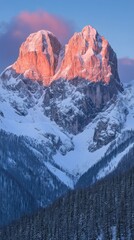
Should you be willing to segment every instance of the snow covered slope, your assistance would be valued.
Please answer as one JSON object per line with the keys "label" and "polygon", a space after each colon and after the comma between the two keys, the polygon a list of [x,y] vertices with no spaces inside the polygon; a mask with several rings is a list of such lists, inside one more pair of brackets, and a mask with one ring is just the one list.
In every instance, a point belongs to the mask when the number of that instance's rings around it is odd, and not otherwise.
{"label": "snow covered slope", "polygon": [[[83,187],[88,186],[98,180],[106,176],[117,169],[124,160],[127,161],[127,155],[131,154],[134,148],[134,122],[133,124],[134,118],[134,81],[132,81],[131,84],[125,86],[124,85],[125,89],[123,94],[119,94],[117,100],[108,108],[99,114],[94,121],[98,122],[97,123],[89,145],[89,150],[92,157],[94,153],[98,152],[98,148],[103,151],[103,154],[98,157],[98,161],[94,162],[89,170],[85,172],[77,182],[77,187]],[[105,145],[105,152],[103,149]],[[96,136],[96,131],[97,133],[97,139]],[[92,121],[91,125],[94,123]],[[111,138],[112,135],[113,141]],[[103,126],[103,128],[100,127]],[[109,142],[106,141],[109,140]],[[124,166],[125,168],[125,163]]]}
{"label": "snow covered slope", "polygon": [[[0,82],[0,127],[1,129],[18,136],[25,136],[34,143],[35,146],[32,148],[37,148],[36,145],[40,144],[47,149],[48,153],[47,157],[43,160],[53,162],[52,156],[58,151],[61,155],[65,153],[64,152],[73,150],[73,144],[69,135],[62,130],[52,121],[44,115],[43,108],[43,97],[45,93],[44,87],[40,86],[38,82],[32,82],[27,80],[23,81],[22,79],[15,79],[11,77],[9,80],[5,79]],[[67,185],[72,186],[72,183],[68,183]]]}
{"label": "snow covered slope", "polygon": [[[47,149],[48,153],[47,157],[44,159],[44,163],[49,170],[67,186],[72,187],[79,177],[98,161],[101,159],[114,139],[122,135],[122,132],[133,129],[134,103],[134,87],[129,85],[123,93],[119,94],[117,98],[111,100],[105,108],[85,127],[83,131],[75,135],[68,133],[67,129],[58,126],[54,121],[50,120],[51,116],[47,117],[44,113],[44,99],[49,88],[44,87],[37,82],[33,82],[29,80],[18,77],[16,79],[10,76],[10,70],[5,73],[9,75],[6,79],[2,78],[0,84],[0,128],[6,131],[6,132],[14,134],[18,136],[25,136],[34,142],[33,148],[37,150],[38,143]],[[57,103],[64,113],[68,108],[73,108],[73,115],[77,114],[77,109],[75,105],[77,99],[81,97],[79,92],[75,91],[73,95],[71,84],[68,83],[68,95],[66,99],[66,103],[63,101]]]}

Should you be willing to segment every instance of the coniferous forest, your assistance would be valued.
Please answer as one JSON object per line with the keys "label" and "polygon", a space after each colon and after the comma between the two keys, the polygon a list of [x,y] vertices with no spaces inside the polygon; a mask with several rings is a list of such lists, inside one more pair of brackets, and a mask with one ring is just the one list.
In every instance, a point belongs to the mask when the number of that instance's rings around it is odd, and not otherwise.
{"label": "coniferous forest", "polygon": [[83,189],[78,189],[74,191],[70,191],[66,196],[62,197],[52,205],[45,209],[41,209],[35,214],[31,216],[25,216],[19,220],[1,230],[0,235],[0,239],[5,240],[79,240],[97,240],[101,239],[106,240],[134,240],[134,167],[132,167],[128,170],[115,176],[113,174],[102,180],[90,187]]}

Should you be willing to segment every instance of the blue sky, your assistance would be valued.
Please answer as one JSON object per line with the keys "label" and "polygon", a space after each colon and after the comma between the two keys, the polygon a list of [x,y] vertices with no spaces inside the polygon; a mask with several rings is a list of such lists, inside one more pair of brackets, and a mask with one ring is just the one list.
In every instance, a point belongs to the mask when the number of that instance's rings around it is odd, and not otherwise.
{"label": "blue sky", "polygon": [[61,17],[68,21],[70,21],[74,24],[76,32],[80,30],[86,25],[90,24],[96,28],[100,33],[100,34],[105,36],[109,41],[119,57],[133,57],[134,31],[134,0],[71,0],[67,0],[69,1],[63,0],[25,0],[21,1],[15,0],[1,0],[1,8],[0,21],[5,21],[7,22],[11,20],[11,18],[23,11],[35,11],[41,9]]}
{"label": "blue sky", "polygon": [[[56,16],[62,21],[69,25],[72,30],[70,30],[70,36],[75,31],[80,31],[84,26],[89,24],[96,28],[99,33],[107,38],[116,53],[118,58],[130,58],[134,59],[134,51],[133,47],[134,41],[134,0],[63,0],[25,0],[21,1],[15,0],[0,0],[1,11],[0,18],[0,38],[2,37],[3,39],[0,43],[1,46],[3,42],[8,43],[5,39],[9,37],[8,36],[10,29],[7,30],[7,34],[4,39],[3,35],[3,25],[4,27],[4,35],[6,31],[5,27],[8,22],[9,26],[6,28],[15,28],[15,23],[13,26],[13,19],[20,15],[23,12],[35,13],[39,11],[44,11],[52,16]],[[8,57],[8,52],[3,58],[5,58],[5,64]],[[11,55],[11,52],[8,45],[9,55]],[[18,45],[20,44],[21,40],[22,39],[18,40]],[[29,34],[28,30],[26,34]],[[13,54],[16,56],[17,53]]]}

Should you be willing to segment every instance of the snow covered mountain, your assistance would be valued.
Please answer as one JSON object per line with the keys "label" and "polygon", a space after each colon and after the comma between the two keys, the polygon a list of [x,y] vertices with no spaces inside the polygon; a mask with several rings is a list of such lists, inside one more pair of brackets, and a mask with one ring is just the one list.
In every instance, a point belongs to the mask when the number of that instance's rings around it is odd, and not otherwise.
{"label": "snow covered mountain", "polygon": [[[83,29],[81,33],[76,33],[64,49],[54,35],[49,32],[43,31],[30,35],[20,48],[20,52],[18,60],[1,74],[0,81],[0,129],[1,133],[0,150],[0,182],[3,193],[1,203],[1,224],[4,224],[20,216],[24,213],[33,211],[33,209],[50,204],[58,197],[65,193],[69,188],[73,189],[78,182],[86,172],[96,166],[91,179],[86,175],[87,182],[92,183],[108,174],[116,168],[123,157],[133,146],[134,138],[133,128],[134,106],[134,84],[124,88],[124,91],[118,75],[116,55],[106,40],[98,34],[96,30],[89,26]],[[13,205],[14,200],[19,207],[14,210]],[[15,198],[15,192],[17,192],[17,198]]]}

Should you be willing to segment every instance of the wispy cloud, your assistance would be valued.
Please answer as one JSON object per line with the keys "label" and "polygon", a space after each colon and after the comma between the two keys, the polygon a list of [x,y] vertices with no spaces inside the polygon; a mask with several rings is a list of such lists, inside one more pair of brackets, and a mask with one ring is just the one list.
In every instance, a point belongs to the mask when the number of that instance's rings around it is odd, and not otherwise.
{"label": "wispy cloud", "polygon": [[21,44],[26,38],[30,33],[35,32],[42,29],[48,30],[52,32],[58,37],[59,41],[63,43],[67,42],[71,35],[73,34],[74,30],[74,26],[72,23],[68,22],[63,19],[44,11],[37,11],[32,13],[28,12],[22,12],[17,16],[15,17],[8,23],[1,22],[0,25],[0,70],[4,69],[4,68],[15,61],[18,55],[19,48]]}
{"label": "wispy cloud", "polygon": [[118,60],[118,63],[119,73],[121,81],[126,82],[130,82],[128,81],[134,80],[134,59],[128,58],[122,58]]}

